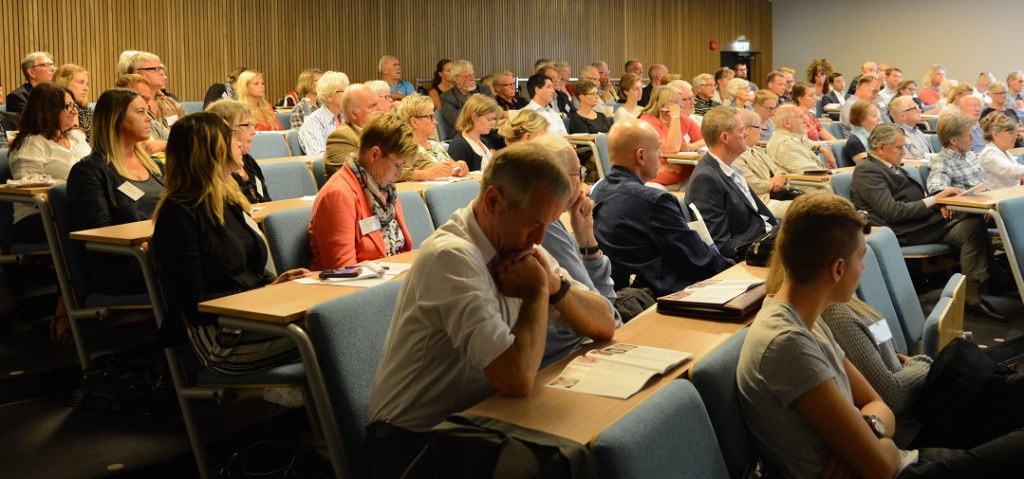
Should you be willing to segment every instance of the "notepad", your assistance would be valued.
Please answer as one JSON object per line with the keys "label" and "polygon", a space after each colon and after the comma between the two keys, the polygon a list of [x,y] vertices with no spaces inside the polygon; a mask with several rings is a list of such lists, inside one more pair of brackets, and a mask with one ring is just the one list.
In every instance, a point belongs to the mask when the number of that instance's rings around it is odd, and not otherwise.
{"label": "notepad", "polygon": [[662,374],[692,357],[692,353],[625,343],[619,343],[597,350],[589,351],[586,355],[575,358],[556,379],[549,383],[546,387],[594,395],[625,399],[640,391],[649,380],[656,375]]}

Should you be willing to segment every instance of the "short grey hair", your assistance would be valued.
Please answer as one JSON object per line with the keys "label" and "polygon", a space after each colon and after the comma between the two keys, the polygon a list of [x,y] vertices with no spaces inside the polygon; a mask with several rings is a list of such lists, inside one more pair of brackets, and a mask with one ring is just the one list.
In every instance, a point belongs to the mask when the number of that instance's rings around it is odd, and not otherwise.
{"label": "short grey hair", "polygon": [[726,99],[735,102],[735,98],[737,93],[740,88],[747,87],[749,90],[749,83],[747,80],[739,78],[733,78],[728,82],[726,89]]}
{"label": "short grey hair", "polygon": [[1009,73],[1007,77],[1007,82],[1014,81],[1018,78],[1022,76],[1024,76],[1024,72],[1020,70],[1016,70]]}
{"label": "short grey hair", "polygon": [[885,123],[877,126],[872,132],[868,140],[868,148],[872,151],[876,150],[886,145],[889,145],[895,142],[897,135],[903,136],[905,134],[899,125],[891,123]]}
{"label": "short grey hair", "polygon": [[383,73],[383,69],[387,60],[390,59],[397,59],[398,58],[392,55],[385,55],[380,58],[378,62],[378,71],[379,73]]}
{"label": "short grey hair", "polygon": [[566,62],[563,61],[553,62],[552,66],[555,68],[556,72],[560,72],[563,70],[567,71],[571,71],[571,66]]}
{"label": "short grey hair", "polygon": [[528,203],[531,196],[541,185],[560,201],[567,201],[572,192],[572,187],[563,161],[547,148],[531,141],[514,143],[498,151],[489,163],[484,173],[478,197],[482,197],[489,187],[493,186],[500,191],[507,207],[511,210],[515,210]]}
{"label": "short grey hair", "polygon": [[434,114],[434,107],[433,100],[427,96],[419,94],[413,94],[405,97],[398,105],[397,112],[404,122],[411,122],[411,118],[421,115],[422,112],[427,111]]}
{"label": "short grey hair", "polygon": [[29,69],[35,66],[39,58],[43,57],[48,58],[52,60],[52,56],[49,52],[37,51],[28,54],[21,62],[21,68],[25,77],[26,81],[29,79],[28,72]]}
{"label": "short grey hair", "polygon": [[530,140],[530,142],[541,146],[553,153],[559,158],[566,167],[568,167],[568,150],[572,148],[572,146],[564,137],[557,135],[544,135]]}
{"label": "short grey hair", "polygon": [[667,86],[681,93],[683,92],[683,87],[693,92],[693,86],[689,83],[684,80],[674,80],[669,82]]}
{"label": "short grey hair", "polygon": [[898,121],[898,117],[903,115],[903,111],[916,105],[916,103],[911,96],[903,95],[897,95],[888,103],[888,111],[893,118]]}
{"label": "short grey hair", "polygon": [[759,115],[753,110],[745,108],[737,108],[738,112],[745,126],[756,127],[760,128],[761,124],[761,119]]}
{"label": "short grey hair", "polygon": [[467,60],[461,59],[454,62],[453,63],[450,70],[450,76],[455,77],[461,76],[462,72],[467,69],[475,69],[472,63]]}
{"label": "short grey hair", "polygon": [[343,72],[328,71],[322,75],[317,84],[317,95],[321,102],[325,99],[331,97],[337,90],[347,88],[350,84],[350,78]]}
{"label": "short grey hair", "polygon": [[802,120],[803,116],[803,112],[795,105],[791,104],[788,104],[778,107],[773,120],[777,128],[780,128],[784,121],[791,120]]}
{"label": "short grey hair", "polygon": [[597,61],[593,63],[592,62],[591,66],[598,68],[602,67],[609,68],[608,64],[606,62],[602,61]]}
{"label": "short grey hair", "polygon": [[385,81],[381,80],[374,80],[364,83],[367,87],[379,96],[389,94],[391,93],[391,89],[389,85]]}
{"label": "short grey hair", "polygon": [[701,73],[693,78],[692,83],[694,85],[702,85],[705,81],[710,80],[714,81],[714,76],[708,73]]}
{"label": "short grey hair", "polygon": [[138,67],[144,62],[154,61],[159,62],[162,60],[156,55],[149,52],[139,51],[129,57],[127,63],[128,71],[125,73],[135,73]]}
{"label": "short grey hair", "polygon": [[[936,130],[940,143],[943,147],[949,146],[952,139],[969,133],[973,127],[974,121],[963,113],[955,112],[942,115],[940,117]],[[972,96],[971,98],[977,98]]]}
{"label": "short grey hair", "polygon": [[141,52],[134,50],[125,50],[120,54],[117,62],[115,67],[116,71],[119,76],[128,74],[133,72],[129,71],[132,65],[130,65],[132,57]]}

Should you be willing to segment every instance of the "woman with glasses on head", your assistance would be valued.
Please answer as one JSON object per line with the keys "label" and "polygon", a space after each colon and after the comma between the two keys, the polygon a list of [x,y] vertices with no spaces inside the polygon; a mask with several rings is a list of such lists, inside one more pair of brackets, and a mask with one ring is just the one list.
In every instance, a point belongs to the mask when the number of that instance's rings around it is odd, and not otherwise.
{"label": "woman with glasses on head", "polygon": [[232,154],[231,175],[238,185],[243,194],[250,203],[258,203],[271,201],[265,178],[258,163],[250,154],[253,138],[255,134],[255,127],[251,109],[247,104],[234,100],[219,100],[209,105],[205,110],[215,113],[222,117],[232,130],[235,139],[239,144],[240,154],[237,158]]}
{"label": "woman with glasses on head", "polygon": [[471,171],[484,171],[493,154],[492,148],[485,136],[489,134],[496,124],[496,119],[502,112],[496,101],[487,95],[479,94],[474,94],[466,102],[460,112],[455,127],[458,132],[453,138],[449,146],[448,155],[455,160],[465,162],[469,167]]}
{"label": "woman with glasses on head", "polygon": [[800,82],[794,85],[792,93],[794,102],[804,114],[804,121],[807,128],[807,136],[809,140],[816,141],[823,140],[830,141],[835,140],[834,136],[826,129],[822,125],[815,116],[814,109],[816,108],[817,98],[814,87],[806,83]]}
{"label": "woman with glasses on head", "polygon": [[[150,157],[142,147],[142,143],[150,138],[151,119],[145,99],[134,90],[119,88],[105,91],[98,100],[94,118],[94,133],[91,139],[92,153],[73,166],[68,177],[67,192],[73,230],[90,229],[145,220],[152,216],[164,191],[164,165]],[[137,262],[129,257],[90,252],[90,276],[95,290],[107,294],[137,294],[146,292],[144,279]]]}
{"label": "woman with glasses on head", "polygon": [[168,143],[165,193],[154,214],[154,231],[150,242],[167,302],[168,313],[159,333],[165,345],[191,345],[203,366],[223,375],[241,375],[296,361],[299,357],[292,341],[283,338],[219,327],[216,315],[201,313],[196,309],[200,302],[302,277],[310,272],[304,269],[290,270],[276,277],[267,272],[268,247],[264,236],[250,215],[251,206],[229,175],[234,168],[232,156],[240,156],[240,147],[223,117],[211,112],[200,112],[186,116],[173,125]]}
{"label": "woman with glasses on head", "polygon": [[[69,89],[56,83],[49,82],[37,85],[32,89],[22,112],[18,134],[9,146],[9,164],[13,180],[23,180],[47,174],[54,179],[67,179],[72,166],[92,151],[83,131],[75,126],[79,107]],[[46,241],[40,216],[33,206],[16,203],[13,210],[13,235],[15,243],[41,243]]]}
{"label": "woman with glasses on head", "polygon": [[984,137],[987,142],[985,147],[978,156],[978,161],[984,169],[986,174],[985,183],[991,184],[996,188],[1001,188],[1020,185],[1024,179],[1024,165],[1019,164],[1015,156],[1009,154],[1008,150],[1015,147],[1018,142],[1018,130],[1019,124],[1016,115],[1012,116],[1002,111],[996,111],[981,121]]}
{"label": "woman with glasses on head", "polygon": [[401,202],[394,184],[413,161],[418,151],[416,138],[409,124],[395,113],[376,113],[362,131],[358,155],[351,155],[339,171],[331,177],[316,196],[308,229],[312,256],[311,269],[318,270],[340,268],[369,260],[375,260],[411,250],[413,241],[406,227]]}
{"label": "woman with glasses on head", "polygon": [[447,153],[443,145],[429,138],[436,133],[437,121],[433,104],[429,97],[417,94],[413,94],[405,97],[399,104],[397,113],[404,121],[410,125],[418,146],[418,152],[415,158],[403,172],[401,181],[422,181],[451,176],[466,176],[470,170],[464,161],[454,161]]}
{"label": "woman with glasses on head", "polygon": [[93,111],[88,105],[88,97],[90,78],[90,73],[82,67],[74,64],[63,64],[56,72],[54,78],[55,82],[66,87],[72,92],[75,102],[78,106],[78,118],[76,123],[84,132],[87,138],[90,136]]}
{"label": "woman with glasses on head", "polygon": [[614,117],[615,122],[626,119],[635,119],[639,117],[644,108],[638,105],[638,103],[642,96],[643,87],[641,79],[638,75],[631,73],[626,73],[620,78],[619,86],[625,99],[623,104],[616,110]]}
{"label": "woman with glasses on head", "polygon": [[266,87],[262,73],[251,70],[247,70],[238,76],[235,87],[238,101],[248,104],[252,110],[255,121],[257,131],[281,131],[283,127],[277,117],[272,106],[266,99]]}

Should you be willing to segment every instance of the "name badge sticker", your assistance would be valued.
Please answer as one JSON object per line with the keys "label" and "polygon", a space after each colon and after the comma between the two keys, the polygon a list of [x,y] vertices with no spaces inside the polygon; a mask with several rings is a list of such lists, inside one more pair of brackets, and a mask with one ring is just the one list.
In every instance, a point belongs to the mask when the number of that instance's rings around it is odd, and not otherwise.
{"label": "name badge sticker", "polygon": [[253,175],[253,179],[255,180],[256,192],[256,194],[262,196],[263,194],[263,186],[262,182],[258,176]]}
{"label": "name badge sticker", "polygon": [[126,181],[117,188],[120,192],[124,194],[130,198],[134,201],[137,201],[145,195],[143,191],[134,185],[127,181]]}
{"label": "name badge sticker", "polygon": [[367,235],[373,232],[381,229],[381,224],[378,217],[374,215],[359,221],[360,230],[362,235]]}
{"label": "name badge sticker", "polygon": [[875,340],[876,346],[892,339],[892,334],[887,322],[883,319],[875,323],[869,327],[869,330],[872,334]]}

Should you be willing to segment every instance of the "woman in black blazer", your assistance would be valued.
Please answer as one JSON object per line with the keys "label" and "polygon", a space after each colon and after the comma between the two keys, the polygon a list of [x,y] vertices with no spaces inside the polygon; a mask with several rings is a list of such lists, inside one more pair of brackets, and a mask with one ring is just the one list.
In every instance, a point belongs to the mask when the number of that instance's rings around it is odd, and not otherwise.
{"label": "woman in black blazer", "polygon": [[242,155],[241,162],[235,164],[231,175],[239,185],[243,194],[250,203],[259,203],[271,201],[266,181],[261,168],[258,163],[250,154],[253,139],[256,130],[251,107],[245,103],[235,100],[218,100],[204,109],[219,115],[226,121],[240,143]]}
{"label": "woman in black blazer", "polygon": [[230,375],[249,373],[297,360],[298,353],[288,339],[222,328],[217,325],[215,316],[198,312],[197,305],[203,301],[298,278],[309,274],[307,269],[291,270],[277,277],[267,271],[268,247],[264,237],[250,215],[251,206],[230,176],[232,166],[241,156],[240,145],[223,119],[215,113],[199,112],[177,121],[171,130],[167,150],[167,170],[165,196],[156,210],[154,232],[151,241],[168,307],[167,319],[162,326],[161,335],[166,344],[183,344],[187,337],[202,363],[215,372]]}
{"label": "woman in black blazer", "polygon": [[[145,220],[152,216],[164,188],[163,165],[146,154],[140,143],[150,138],[150,120],[146,99],[131,89],[112,89],[103,93],[97,103],[92,123],[91,154],[73,166],[68,176],[68,200],[73,230],[89,229]],[[93,291],[108,294],[140,294],[147,290],[138,264],[133,258],[90,252],[89,272]]]}

